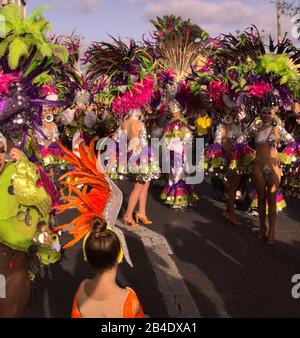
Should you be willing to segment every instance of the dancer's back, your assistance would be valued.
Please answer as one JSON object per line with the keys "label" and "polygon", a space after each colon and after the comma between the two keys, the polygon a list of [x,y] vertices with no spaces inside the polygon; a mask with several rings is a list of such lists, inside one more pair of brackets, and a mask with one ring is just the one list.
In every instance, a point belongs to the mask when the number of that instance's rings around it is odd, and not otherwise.
{"label": "dancer's back", "polygon": [[129,141],[135,138],[139,138],[140,136],[141,131],[143,127],[143,122],[139,120],[130,118],[124,121],[121,126],[121,129],[127,132],[127,136]]}
{"label": "dancer's back", "polygon": [[104,288],[102,284],[98,285],[97,280],[84,280],[80,286],[74,300],[72,315],[73,318],[143,318],[144,314],[138,299],[134,291],[129,288],[123,289],[119,287],[114,283],[105,286]]}

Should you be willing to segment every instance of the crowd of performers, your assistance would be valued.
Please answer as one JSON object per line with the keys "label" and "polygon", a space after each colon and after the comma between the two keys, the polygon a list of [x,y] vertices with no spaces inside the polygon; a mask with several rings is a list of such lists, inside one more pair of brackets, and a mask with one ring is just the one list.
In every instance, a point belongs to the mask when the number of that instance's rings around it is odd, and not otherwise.
{"label": "crowd of performers", "polygon": [[[112,42],[94,42],[80,60],[80,38],[76,36],[48,36],[49,22],[43,17],[41,8],[24,18],[17,5],[9,5],[0,9],[0,14],[7,20],[6,35],[0,43],[0,273],[6,279],[5,298],[0,298],[0,317],[22,317],[36,275],[52,274],[50,265],[61,260],[60,237],[65,230],[75,238],[63,247],[66,249],[82,240],[84,258],[95,271],[95,278],[82,282],[75,296],[72,317],[144,317],[142,306],[133,290],[120,288],[116,283],[116,272],[124,256],[128,264],[132,265],[124,236],[116,223],[123,201],[122,193],[116,184],[118,180],[127,179],[134,183],[123,218],[125,225],[135,227],[152,223],[147,214],[147,197],[150,184],[162,184],[161,201],[169,207],[182,210],[193,205],[199,197],[187,179],[188,149],[198,139],[203,140],[204,147],[206,180],[211,180],[212,186],[226,195],[227,205],[224,215],[226,221],[235,225],[242,224],[235,212],[236,198],[250,198],[251,208],[257,210],[259,218],[258,238],[274,244],[277,212],[285,206],[283,194],[293,198],[300,198],[299,162],[300,88],[299,82],[300,52],[286,37],[277,46],[271,38],[267,46],[254,26],[238,35],[227,34],[211,40],[204,31],[196,36],[191,22],[165,18],[154,21],[155,29],[149,40],[125,42],[114,38]],[[161,158],[149,141],[154,138],[159,139],[170,154],[170,172],[164,172]],[[70,209],[74,208],[74,218],[66,225],[57,224],[57,215]]]}

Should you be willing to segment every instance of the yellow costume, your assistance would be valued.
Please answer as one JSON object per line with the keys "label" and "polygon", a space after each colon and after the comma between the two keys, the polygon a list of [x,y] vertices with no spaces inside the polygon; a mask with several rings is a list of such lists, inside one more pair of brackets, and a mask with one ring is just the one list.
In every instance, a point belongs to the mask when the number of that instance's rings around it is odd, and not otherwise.
{"label": "yellow costume", "polygon": [[201,137],[201,136],[205,136],[209,134],[209,130],[212,126],[213,121],[212,120],[207,113],[203,116],[201,116],[197,119],[196,123],[197,135]]}

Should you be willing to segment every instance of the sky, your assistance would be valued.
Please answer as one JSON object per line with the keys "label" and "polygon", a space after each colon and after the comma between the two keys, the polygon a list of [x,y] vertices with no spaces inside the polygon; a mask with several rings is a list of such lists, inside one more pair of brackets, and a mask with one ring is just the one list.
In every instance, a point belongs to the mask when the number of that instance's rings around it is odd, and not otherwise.
{"label": "sky", "polygon": [[[189,19],[199,25],[213,37],[223,33],[233,32],[244,29],[254,24],[260,29],[264,29],[267,36],[270,32],[276,39],[276,7],[270,0],[261,1],[257,0],[211,0],[93,0],[28,0],[27,13],[45,4],[51,4],[51,7],[45,10],[44,14],[52,24],[54,33],[61,34],[71,34],[74,30],[77,34],[85,37],[82,45],[87,45],[92,41],[109,40],[108,34],[126,39],[132,38],[136,40],[141,40],[143,33],[147,36],[152,29],[149,19],[168,14],[180,15],[183,19]],[[290,38],[299,46],[298,40],[292,37],[293,22],[290,17],[282,16],[282,32],[288,32]]]}

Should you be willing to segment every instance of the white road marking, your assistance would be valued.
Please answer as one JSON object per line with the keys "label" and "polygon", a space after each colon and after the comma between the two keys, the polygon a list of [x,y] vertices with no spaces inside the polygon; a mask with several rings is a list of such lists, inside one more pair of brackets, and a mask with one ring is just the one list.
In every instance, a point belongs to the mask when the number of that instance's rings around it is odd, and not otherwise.
{"label": "white road marking", "polygon": [[241,267],[244,266],[241,263],[228,254],[223,250],[217,246],[209,240],[205,240],[206,243],[210,246],[216,250],[225,257],[232,261],[234,263]]}
{"label": "white road marking", "polygon": [[116,222],[119,227],[133,232],[140,237],[152,266],[154,272],[158,283],[158,287],[163,297],[167,312],[170,318],[188,318],[193,317],[197,318],[201,317],[198,308],[185,283],[183,277],[178,270],[176,265],[171,256],[173,252],[166,239],[161,235],[143,226],[139,226],[138,228],[130,228],[119,221]]}

